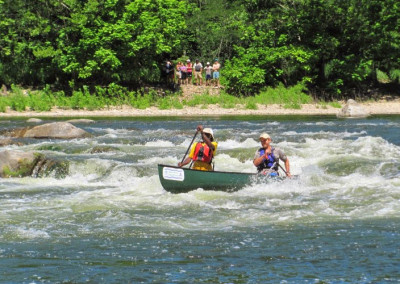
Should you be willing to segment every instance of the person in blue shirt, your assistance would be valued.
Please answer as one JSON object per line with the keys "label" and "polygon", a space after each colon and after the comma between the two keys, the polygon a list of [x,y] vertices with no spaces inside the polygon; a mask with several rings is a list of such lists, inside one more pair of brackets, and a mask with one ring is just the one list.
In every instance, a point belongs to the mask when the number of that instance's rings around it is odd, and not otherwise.
{"label": "person in blue shirt", "polygon": [[285,172],[288,177],[291,177],[289,160],[284,152],[280,149],[272,146],[271,143],[272,141],[270,137],[267,133],[262,133],[259,138],[261,143],[262,147],[257,150],[254,157],[253,163],[257,168],[258,172],[262,174],[267,174],[271,176],[275,176],[279,175],[278,168],[279,170],[279,161],[282,160],[285,166]]}

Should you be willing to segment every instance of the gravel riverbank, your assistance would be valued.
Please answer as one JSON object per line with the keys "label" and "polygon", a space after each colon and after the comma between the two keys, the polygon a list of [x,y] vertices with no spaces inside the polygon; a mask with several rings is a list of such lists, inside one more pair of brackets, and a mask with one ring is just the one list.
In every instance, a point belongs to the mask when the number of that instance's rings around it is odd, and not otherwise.
{"label": "gravel riverbank", "polygon": [[[336,115],[340,109],[329,106],[325,106],[318,104],[305,104],[299,109],[286,109],[281,105],[258,105],[258,109],[254,110],[247,109],[239,105],[235,108],[228,109],[219,107],[218,105],[210,105],[206,108],[198,107],[185,107],[182,109],[175,109],[161,110],[155,107],[151,107],[146,109],[137,109],[127,106],[91,111],[87,110],[68,110],[55,108],[50,111],[40,112],[28,111],[22,112],[18,112],[10,110],[4,113],[0,113],[0,118],[15,117],[140,117],[197,116],[225,116],[248,115]],[[400,99],[390,101],[368,102],[360,103],[366,111],[372,115],[400,115]]]}

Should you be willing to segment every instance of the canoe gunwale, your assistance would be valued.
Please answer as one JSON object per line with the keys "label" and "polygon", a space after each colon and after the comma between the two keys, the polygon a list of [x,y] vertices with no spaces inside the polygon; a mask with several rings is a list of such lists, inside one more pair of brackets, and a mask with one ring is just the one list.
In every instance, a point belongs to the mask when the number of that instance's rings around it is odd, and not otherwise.
{"label": "canoe gunwale", "polygon": [[251,176],[257,176],[260,174],[254,173],[234,172],[228,171],[205,171],[193,169],[186,168],[175,166],[168,165],[162,164],[158,164],[159,167],[165,167],[172,168],[181,169],[185,171],[203,172],[209,173],[224,174],[237,174],[242,175],[240,174]]}

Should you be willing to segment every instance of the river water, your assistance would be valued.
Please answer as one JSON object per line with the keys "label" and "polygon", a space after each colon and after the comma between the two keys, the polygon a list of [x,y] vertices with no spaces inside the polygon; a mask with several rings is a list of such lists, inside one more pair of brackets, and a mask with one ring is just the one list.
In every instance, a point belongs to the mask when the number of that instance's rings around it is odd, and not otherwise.
{"label": "river water", "polygon": [[[93,134],[92,138],[69,140],[24,140],[25,146],[8,146],[4,149],[40,152],[52,158],[69,161],[69,174],[65,177],[0,179],[0,283],[400,283],[400,116],[389,116],[364,119],[341,120],[331,117],[246,117],[224,118],[96,119],[95,123],[75,125]],[[254,184],[234,193],[197,190],[184,194],[170,194],[163,189],[158,178],[156,163],[176,165],[183,157],[199,123],[212,128],[219,144],[215,164],[216,170],[255,172],[252,162],[254,153],[260,145],[257,138],[261,132],[267,131],[273,139],[274,145],[284,150],[290,159],[291,171],[299,178],[268,184]],[[26,126],[25,120],[0,120],[0,128],[14,128]]]}

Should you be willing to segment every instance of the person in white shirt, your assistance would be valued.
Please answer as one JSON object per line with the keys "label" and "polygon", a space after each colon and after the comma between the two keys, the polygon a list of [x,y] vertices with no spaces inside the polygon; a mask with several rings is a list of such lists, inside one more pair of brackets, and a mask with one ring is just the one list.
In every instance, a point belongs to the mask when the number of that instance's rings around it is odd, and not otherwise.
{"label": "person in white shirt", "polygon": [[206,79],[206,86],[210,85],[212,77],[212,69],[213,71],[211,64],[210,66],[210,62],[207,62],[207,64],[205,68],[203,69],[205,69]]}
{"label": "person in white shirt", "polygon": [[196,83],[196,85],[202,85],[202,79],[203,65],[200,63],[198,59],[195,60],[194,69],[194,75]]}

